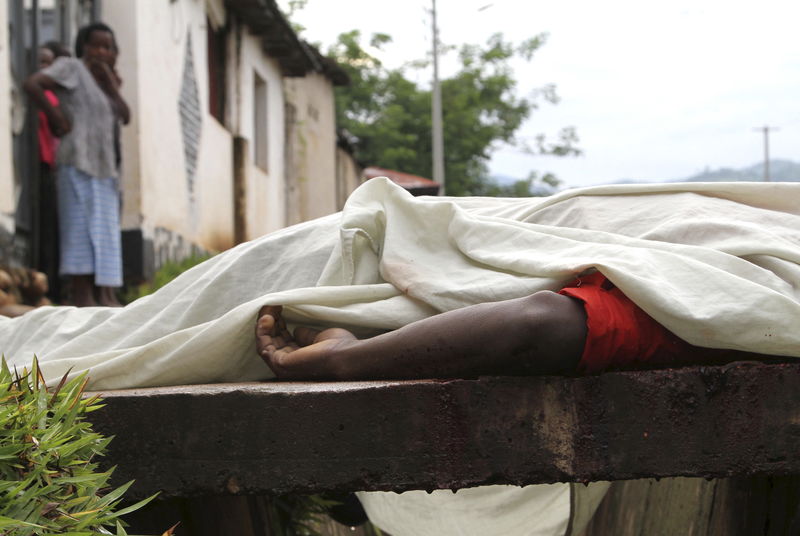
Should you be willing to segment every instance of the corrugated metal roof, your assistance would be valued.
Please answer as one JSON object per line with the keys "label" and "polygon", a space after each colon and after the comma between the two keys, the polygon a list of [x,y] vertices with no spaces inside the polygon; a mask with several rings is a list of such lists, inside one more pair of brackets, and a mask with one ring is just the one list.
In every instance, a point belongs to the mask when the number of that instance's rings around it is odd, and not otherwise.
{"label": "corrugated metal roof", "polygon": [[345,85],[350,82],[346,74],[331,58],[325,57],[312,45],[300,39],[279,9],[275,0],[226,0],[225,5],[247,25],[255,35],[260,37],[265,52],[279,61],[284,76],[301,77],[312,71],[324,74],[336,85]]}
{"label": "corrugated metal roof", "polygon": [[440,184],[427,178],[399,171],[373,166],[364,169],[362,174],[365,180],[371,179],[376,177],[385,176],[400,186],[409,191],[416,194],[429,195],[437,195],[440,189]]}

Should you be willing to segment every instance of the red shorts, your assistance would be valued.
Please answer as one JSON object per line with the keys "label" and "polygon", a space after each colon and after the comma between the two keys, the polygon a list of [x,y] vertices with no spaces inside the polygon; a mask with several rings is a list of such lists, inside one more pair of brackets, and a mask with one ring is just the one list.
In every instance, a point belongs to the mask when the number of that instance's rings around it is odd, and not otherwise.
{"label": "red shorts", "polygon": [[578,279],[558,293],[581,300],[584,304],[588,329],[586,342],[578,367],[579,372],[595,373],[611,368],[641,368],[664,367],[724,361],[724,355],[729,355],[730,351],[710,349],[694,346],[682,340],[657,322],[628,298],[603,275],[597,272]]}

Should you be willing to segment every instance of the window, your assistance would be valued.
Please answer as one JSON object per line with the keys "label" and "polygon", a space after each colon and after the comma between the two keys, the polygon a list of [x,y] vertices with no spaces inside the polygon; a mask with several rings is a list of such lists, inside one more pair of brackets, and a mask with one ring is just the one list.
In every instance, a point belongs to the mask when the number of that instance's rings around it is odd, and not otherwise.
{"label": "window", "polygon": [[206,22],[207,32],[207,47],[209,94],[209,113],[224,125],[225,113],[226,91],[226,38],[224,28],[216,29],[212,24],[211,20],[207,18]]}
{"label": "window", "polygon": [[254,158],[255,164],[266,172],[268,169],[268,128],[267,124],[268,114],[267,108],[268,102],[268,84],[258,74],[254,72],[253,97],[253,130]]}

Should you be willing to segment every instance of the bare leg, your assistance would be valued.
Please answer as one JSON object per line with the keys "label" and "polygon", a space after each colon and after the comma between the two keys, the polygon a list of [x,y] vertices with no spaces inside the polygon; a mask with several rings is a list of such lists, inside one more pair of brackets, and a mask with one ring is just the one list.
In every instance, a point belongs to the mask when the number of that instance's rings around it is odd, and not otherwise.
{"label": "bare leg", "polygon": [[114,288],[106,286],[98,286],[97,289],[98,303],[103,306],[112,307],[122,307],[122,304],[118,300]]}
{"label": "bare leg", "polygon": [[7,304],[5,305],[0,305],[0,316],[12,317],[17,317],[35,309],[34,307],[26,305],[20,304]]}
{"label": "bare leg", "polygon": [[575,371],[586,340],[586,317],[582,304],[577,300],[550,292],[540,292],[524,298],[476,305],[434,316],[370,339],[359,340],[345,330],[335,328],[319,332],[305,328],[298,328],[293,337],[287,330],[280,314],[280,307],[265,307],[260,311],[256,329],[257,346],[259,353],[280,379],[393,379],[435,377],[460,377],[487,374],[515,374],[522,375],[566,373]]}
{"label": "bare leg", "polygon": [[78,307],[95,306],[97,305],[93,295],[92,275],[72,275],[70,278],[70,287],[72,304]]}

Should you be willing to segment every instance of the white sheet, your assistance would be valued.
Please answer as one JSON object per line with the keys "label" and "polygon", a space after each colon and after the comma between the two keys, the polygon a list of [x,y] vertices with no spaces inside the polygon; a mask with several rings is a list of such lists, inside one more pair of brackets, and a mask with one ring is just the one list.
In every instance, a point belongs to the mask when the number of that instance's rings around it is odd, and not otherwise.
{"label": "white sheet", "polygon": [[[373,179],[353,193],[342,213],[295,226],[239,246],[187,272],[155,294],[121,309],[42,308],[17,319],[0,319],[0,349],[12,365],[25,366],[38,353],[46,377],[53,381],[71,368],[74,374],[91,369],[91,389],[252,380],[270,377],[270,372],[255,355],[253,329],[256,313],[263,304],[284,304],[289,321],[350,327],[363,336],[395,328],[436,313],[472,304],[526,295],[542,289],[555,290],[585,270],[595,268],[607,275],[623,292],[663,325],[693,344],[800,358],[800,183],[623,185],[574,190],[543,199],[485,199],[413,198],[386,179]],[[436,532],[440,518],[425,515],[413,498],[393,502],[400,524],[404,510]],[[547,522],[555,535],[569,515],[561,486],[549,488],[560,503]],[[531,503],[505,497],[521,507],[503,514],[512,525],[525,517]],[[395,533],[403,527],[387,517],[383,528]],[[482,527],[477,517],[463,527]],[[541,493],[516,488],[518,494]]]}
{"label": "white sheet", "polygon": [[76,373],[91,369],[91,389],[102,389],[270,378],[270,371],[255,357],[252,333],[255,315],[261,304],[286,304],[289,320],[352,327],[362,335],[395,328],[426,316],[474,303],[520,296],[543,289],[556,289],[587,268],[596,267],[653,317],[690,343],[800,358],[800,184],[774,183],[623,185],[574,190],[541,199],[485,199],[413,198],[386,179],[372,179],[354,193],[342,213],[295,226],[236,247],[191,270],[156,293],[123,309],[46,307],[16,319],[0,319],[0,349],[13,365],[25,365],[36,352],[48,378],[58,378],[70,368]]}

